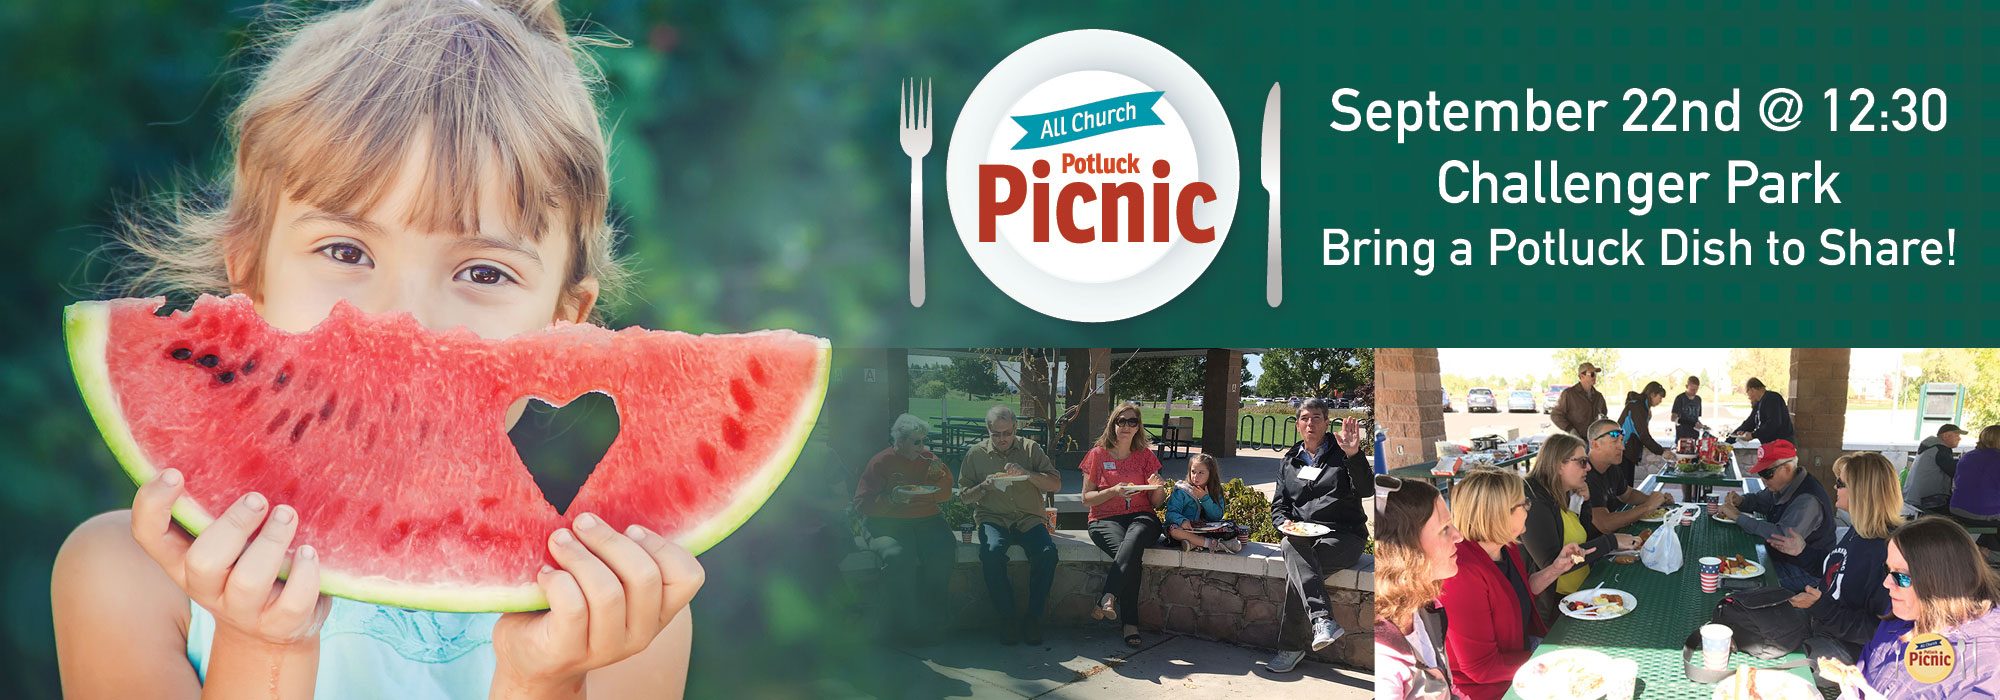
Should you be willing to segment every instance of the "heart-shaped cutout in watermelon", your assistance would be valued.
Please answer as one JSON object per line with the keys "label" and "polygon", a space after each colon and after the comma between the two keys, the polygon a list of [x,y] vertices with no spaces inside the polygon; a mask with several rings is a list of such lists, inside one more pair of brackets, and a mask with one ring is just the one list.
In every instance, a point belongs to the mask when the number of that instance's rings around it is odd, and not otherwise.
{"label": "heart-shaped cutout in watermelon", "polygon": [[144,484],[171,466],[186,475],[189,494],[175,506],[175,520],[197,535],[242,494],[253,491],[300,511],[297,545],[312,544],[321,559],[323,593],[399,607],[462,612],[546,609],[535,575],[548,559],[545,538],[571,520],[547,502],[508,439],[506,415],[517,400],[532,396],[560,405],[593,390],[615,397],[621,430],[568,509],[568,514],[596,513],[617,529],[638,523],[698,553],[726,537],[759,508],[789,472],[820,411],[831,360],[827,341],[788,331],[711,335],[566,324],[503,340],[482,339],[463,329],[428,331],[407,314],[367,315],[344,303],[308,333],[289,333],[266,325],[247,297],[202,297],[188,310],[159,315],[164,299],[79,302],[64,310],[70,359],[85,401],[115,457],[136,483]]}

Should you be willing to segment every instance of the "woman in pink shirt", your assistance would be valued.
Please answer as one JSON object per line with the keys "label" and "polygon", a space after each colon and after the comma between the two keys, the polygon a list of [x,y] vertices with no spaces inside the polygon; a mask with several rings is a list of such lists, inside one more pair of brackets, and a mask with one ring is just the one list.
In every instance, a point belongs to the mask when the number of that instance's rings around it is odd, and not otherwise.
{"label": "woman in pink shirt", "polygon": [[1140,407],[1128,401],[1115,409],[1096,444],[1083,458],[1080,467],[1083,474],[1082,499],[1089,508],[1089,532],[1094,543],[1113,559],[1098,608],[1091,613],[1094,619],[1106,620],[1117,618],[1123,623],[1124,642],[1135,648],[1142,645],[1137,626],[1137,597],[1141,580],[1141,564],[1144,548],[1158,541],[1163,528],[1154,511],[1163,501],[1171,482],[1160,477],[1161,464],[1153,453],[1142,425]]}

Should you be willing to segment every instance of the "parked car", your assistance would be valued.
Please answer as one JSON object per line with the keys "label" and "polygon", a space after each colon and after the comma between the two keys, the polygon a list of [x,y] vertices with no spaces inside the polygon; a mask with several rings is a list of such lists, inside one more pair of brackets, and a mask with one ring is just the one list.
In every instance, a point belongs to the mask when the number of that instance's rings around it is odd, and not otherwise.
{"label": "parked car", "polygon": [[1544,395],[1542,413],[1552,413],[1558,402],[1563,391],[1567,389],[1569,385],[1550,385]]}
{"label": "parked car", "polygon": [[1526,390],[1515,390],[1510,393],[1508,400],[1508,412],[1512,413],[1517,412],[1534,413],[1537,409],[1537,403],[1533,392]]}
{"label": "parked car", "polygon": [[1192,408],[1197,409],[1197,410],[1203,408],[1203,397],[1198,395],[1191,397]]}
{"label": "parked car", "polygon": [[1449,413],[1454,411],[1453,403],[1448,390],[1441,390],[1442,394],[1442,401],[1443,411]]}
{"label": "parked car", "polygon": [[1483,388],[1473,388],[1468,391],[1466,403],[1468,413],[1487,412],[1498,412],[1496,400],[1493,389]]}

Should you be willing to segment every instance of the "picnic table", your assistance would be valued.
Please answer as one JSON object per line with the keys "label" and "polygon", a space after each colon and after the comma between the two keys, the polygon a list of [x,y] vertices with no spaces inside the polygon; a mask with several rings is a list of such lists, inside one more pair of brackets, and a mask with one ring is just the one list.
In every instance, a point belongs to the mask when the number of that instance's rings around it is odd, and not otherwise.
{"label": "picnic table", "polygon": [[[1680,698],[1708,700],[1716,687],[1687,679],[1680,650],[1686,637],[1708,621],[1717,603],[1732,590],[1726,585],[1713,594],[1700,591],[1699,558],[1706,556],[1752,556],[1766,571],[1760,579],[1751,579],[1762,585],[1778,585],[1763,541],[1735,526],[1715,521],[1704,511],[1692,523],[1678,528],[1683,550],[1683,566],[1673,574],[1663,574],[1645,567],[1643,563],[1618,564],[1607,558],[1596,564],[1583,590],[1599,587],[1621,589],[1638,599],[1627,615],[1608,620],[1586,621],[1559,614],[1534,657],[1569,648],[1594,649],[1615,658],[1627,658],[1638,662],[1639,685],[1633,698]],[[1730,669],[1742,665],[1765,667],[1805,658],[1796,652],[1778,660],[1766,661],[1740,653],[1731,654]],[[1624,530],[1631,535],[1660,524],[1642,522]],[[1811,680],[1810,668],[1802,667],[1784,671]],[[1508,698],[1520,697],[1510,690]]]}

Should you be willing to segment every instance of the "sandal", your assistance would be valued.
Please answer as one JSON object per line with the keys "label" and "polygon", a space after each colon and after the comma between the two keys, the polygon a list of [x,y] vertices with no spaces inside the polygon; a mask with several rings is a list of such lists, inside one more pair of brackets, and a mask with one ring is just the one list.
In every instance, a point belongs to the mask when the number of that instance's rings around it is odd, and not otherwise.
{"label": "sandal", "polygon": [[1143,646],[1143,641],[1140,635],[1136,632],[1124,635],[1124,641],[1129,647],[1137,648]]}
{"label": "sandal", "polygon": [[1106,593],[1101,599],[1100,604],[1090,612],[1093,620],[1111,620],[1116,618],[1117,614],[1115,596]]}

